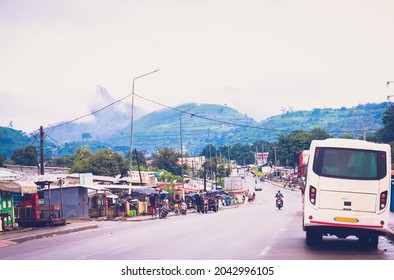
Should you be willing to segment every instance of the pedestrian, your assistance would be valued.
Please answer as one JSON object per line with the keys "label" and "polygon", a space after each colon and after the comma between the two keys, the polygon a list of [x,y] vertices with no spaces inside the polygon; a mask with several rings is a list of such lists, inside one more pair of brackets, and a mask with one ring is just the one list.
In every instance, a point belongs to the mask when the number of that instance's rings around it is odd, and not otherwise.
{"label": "pedestrian", "polygon": [[152,216],[156,216],[157,215],[156,202],[156,196],[155,194],[151,194],[149,198],[150,208],[151,206],[151,212]]}

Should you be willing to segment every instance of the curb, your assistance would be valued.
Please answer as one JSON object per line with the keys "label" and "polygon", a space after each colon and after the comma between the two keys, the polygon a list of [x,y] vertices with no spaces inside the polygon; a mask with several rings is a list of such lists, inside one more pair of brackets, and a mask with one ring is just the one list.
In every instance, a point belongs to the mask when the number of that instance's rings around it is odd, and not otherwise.
{"label": "curb", "polygon": [[85,230],[98,228],[98,225],[90,225],[88,226],[78,227],[71,229],[61,230],[45,233],[34,234],[32,235],[14,238],[13,239],[9,239],[9,241],[13,242],[20,243],[30,240],[38,239],[41,238],[50,237],[56,235],[68,234],[68,233],[81,231]]}

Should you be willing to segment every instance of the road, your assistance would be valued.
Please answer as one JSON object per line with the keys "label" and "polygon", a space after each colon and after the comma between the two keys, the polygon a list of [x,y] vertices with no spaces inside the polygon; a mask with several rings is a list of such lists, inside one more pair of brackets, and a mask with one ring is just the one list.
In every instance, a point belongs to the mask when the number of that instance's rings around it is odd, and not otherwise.
{"label": "road", "polygon": [[[324,238],[322,245],[316,248],[308,248],[305,243],[305,235],[301,227],[301,197],[299,191],[283,190],[285,207],[280,210],[276,209],[274,196],[278,188],[269,183],[260,183],[263,190],[256,192],[256,202],[235,208],[221,210],[216,213],[210,212],[203,214],[190,213],[185,216],[171,216],[163,220],[152,220],[141,222],[103,222],[98,229],[77,232],[49,238],[38,239],[11,246],[0,248],[0,259],[7,260],[394,260],[394,246],[389,241],[381,236],[378,249],[372,250],[360,247],[356,239],[350,239]],[[250,182],[254,183],[253,179],[249,177]]]}

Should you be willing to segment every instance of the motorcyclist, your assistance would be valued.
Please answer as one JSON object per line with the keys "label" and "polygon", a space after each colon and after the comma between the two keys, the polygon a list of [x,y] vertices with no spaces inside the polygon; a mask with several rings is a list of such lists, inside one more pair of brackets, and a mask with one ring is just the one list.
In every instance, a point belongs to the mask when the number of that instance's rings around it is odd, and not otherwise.
{"label": "motorcyclist", "polygon": [[275,196],[275,198],[277,198],[278,200],[278,198],[282,199],[284,197],[282,193],[281,193],[279,189]]}
{"label": "motorcyclist", "polygon": [[[279,189],[275,196],[276,200],[276,204],[279,208],[283,206],[283,197],[284,197],[282,193],[281,193]],[[281,206],[278,206],[279,205]]]}

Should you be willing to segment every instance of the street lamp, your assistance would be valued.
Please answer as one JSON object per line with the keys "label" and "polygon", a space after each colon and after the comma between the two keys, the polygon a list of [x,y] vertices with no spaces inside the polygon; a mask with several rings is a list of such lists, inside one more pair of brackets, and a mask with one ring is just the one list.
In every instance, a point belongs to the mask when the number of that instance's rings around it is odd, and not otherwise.
{"label": "street lamp", "polygon": [[130,147],[130,187],[132,184],[132,162],[133,144],[133,131],[134,113],[134,86],[135,80],[136,80],[143,77],[157,72],[161,70],[162,69],[157,69],[155,70],[150,72],[133,78],[132,87],[132,102],[131,107],[132,105],[131,112],[131,125]]}
{"label": "street lamp", "polygon": [[180,128],[180,137],[181,155],[181,164],[182,182],[182,197],[184,200],[185,195],[184,186],[184,175],[183,158],[183,142],[182,137],[182,113],[184,113],[195,108],[199,106],[199,104],[196,105],[186,110],[180,112],[179,118]]}

